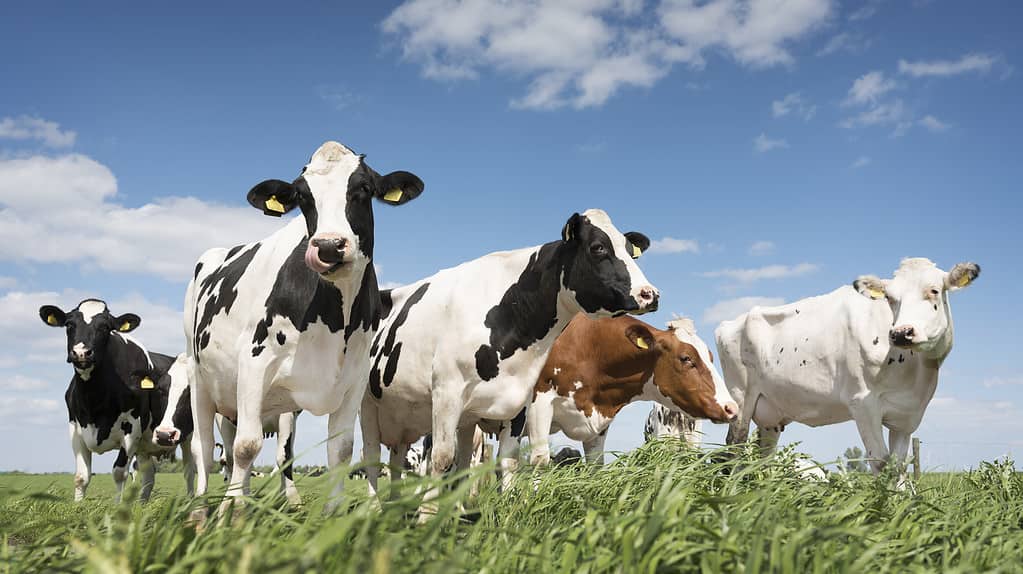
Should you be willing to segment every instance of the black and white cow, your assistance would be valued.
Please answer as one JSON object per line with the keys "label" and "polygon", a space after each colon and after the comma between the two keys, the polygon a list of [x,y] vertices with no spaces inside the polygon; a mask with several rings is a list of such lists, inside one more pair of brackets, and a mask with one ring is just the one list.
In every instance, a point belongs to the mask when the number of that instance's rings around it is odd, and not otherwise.
{"label": "black and white cow", "polygon": [[186,380],[185,355],[174,357],[150,352],[139,342],[126,334],[139,326],[141,319],[135,314],[112,315],[104,301],[87,298],[74,309],[66,313],[56,306],[46,305],[40,308],[40,317],[48,326],[66,329],[67,360],[74,368],[74,374],[64,397],[68,410],[70,439],[76,462],[74,499],[83,500],[92,474],[92,454],[119,450],[112,472],[118,501],[129,473],[129,462],[136,456],[143,476],[141,498],[147,501],[154,485],[155,469],[153,458],[172,452],[180,443],[188,493],[192,494],[195,469],[188,444],[192,430],[192,416],[189,408],[173,412],[173,417],[181,432],[176,441],[163,445],[156,444],[153,439],[154,428],[167,409],[169,391],[173,382]]}
{"label": "black and white cow", "polygon": [[[572,215],[564,227],[561,239],[541,246],[491,254],[442,271],[433,276],[382,294],[387,312],[371,348],[372,364],[361,419],[370,485],[375,487],[381,443],[391,448],[391,459],[401,460],[408,445],[432,430],[434,443],[431,456],[433,475],[442,474],[454,463],[456,440],[464,445],[472,441],[475,427],[482,420],[509,421],[500,432],[521,437],[525,420],[525,409],[532,396],[534,385],[554,341],[576,313],[603,316],[654,311],[659,297],[633,259],[649,246],[649,239],[636,232],[622,234],[601,209]],[[468,469],[472,448],[459,449],[458,469]],[[517,460],[505,453],[500,453],[502,467],[512,471]]]}
{"label": "black and white cow", "polygon": [[654,404],[646,420],[644,427],[644,440],[648,442],[656,439],[668,437],[684,439],[689,446],[700,447],[702,440],[702,419],[696,418],[681,410],[672,410],[661,404]]}
{"label": "black and white cow", "polygon": [[[214,413],[219,413],[238,422],[233,448],[234,466],[228,497],[247,495],[250,466],[262,447],[264,418],[302,409],[318,416],[328,414],[328,462],[331,467],[350,461],[355,421],[369,373],[369,347],[383,311],[373,264],[373,199],[392,205],[402,205],[420,195],[424,183],[412,173],[398,171],[382,176],[368,166],[363,156],[334,141],[320,145],[295,181],[268,180],[256,185],[248,194],[249,203],[267,215],[280,216],[298,207],[302,215],[261,241],[226,249],[212,249],[201,256],[186,294],[185,329],[192,373],[192,403],[196,426],[196,455],[202,455],[197,492],[205,493],[212,461]],[[339,480],[327,506],[330,511],[338,504],[344,481]]]}

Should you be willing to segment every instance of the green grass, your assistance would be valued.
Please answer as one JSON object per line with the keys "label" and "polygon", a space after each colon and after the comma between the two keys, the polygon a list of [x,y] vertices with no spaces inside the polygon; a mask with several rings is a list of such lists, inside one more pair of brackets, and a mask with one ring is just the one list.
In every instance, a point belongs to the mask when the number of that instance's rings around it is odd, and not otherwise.
{"label": "green grass", "polygon": [[[245,513],[230,524],[211,522],[200,532],[185,523],[192,502],[184,499],[181,477],[159,474],[153,501],[113,505],[110,475],[95,476],[85,503],[70,503],[71,479],[66,475],[0,475],[0,529],[4,534],[0,563],[1,572],[79,571],[108,572],[479,572],[885,572],[1023,572],[1023,476],[1008,462],[985,463],[973,472],[925,475],[915,492],[893,490],[891,478],[861,474],[833,475],[825,483],[800,480],[791,470],[794,456],[788,451],[761,463],[746,450],[730,463],[713,463],[713,455],[679,449],[677,443],[661,441],[646,446],[600,469],[572,467],[533,473],[524,470],[512,491],[498,494],[491,481],[473,502],[466,499],[467,482],[447,481],[435,519],[420,527],[413,517],[424,482],[410,480],[397,500],[377,507],[366,500],[364,482],[349,481],[350,507],[333,518],[321,513],[330,478],[302,478],[299,485],[307,504],[300,510],[282,510],[271,495],[278,483],[271,477],[253,483],[264,490],[250,502]],[[463,503],[481,514],[475,524],[461,520]]]}

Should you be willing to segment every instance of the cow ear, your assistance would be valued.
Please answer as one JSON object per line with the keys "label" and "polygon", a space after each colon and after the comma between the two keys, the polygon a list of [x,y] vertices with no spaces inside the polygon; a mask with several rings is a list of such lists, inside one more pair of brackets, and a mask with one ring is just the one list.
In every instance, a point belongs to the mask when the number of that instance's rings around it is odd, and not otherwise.
{"label": "cow ear", "polygon": [[126,333],[133,331],[140,325],[141,321],[140,316],[130,313],[126,313],[114,319],[117,332]]}
{"label": "cow ear", "polygon": [[635,231],[631,231],[624,234],[627,241],[627,248],[630,255],[633,259],[637,259],[650,247],[650,240],[643,234]]}
{"label": "cow ear", "polygon": [[45,305],[40,307],[39,312],[41,319],[48,325],[55,327],[63,327],[66,323],[66,314],[58,307],[51,305]]}
{"label": "cow ear", "polygon": [[568,242],[573,240],[578,237],[579,229],[581,222],[581,217],[579,213],[574,213],[568,220],[562,230],[562,240]]}
{"label": "cow ear", "polygon": [[653,349],[655,345],[655,340],[651,331],[643,325],[635,324],[629,326],[625,332],[626,336],[634,346],[644,351]]}
{"label": "cow ear", "polygon": [[980,266],[972,262],[965,262],[956,264],[953,268],[946,276],[945,281],[945,286],[949,291],[953,291],[964,288],[972,283],[980,275]]}
{"label": "cow ear", "polygon": [[862,295],[875,300],[885,298],[886,294],[886,282],[875,276],[871,275],[865,275],[857,278],[853,283],[854,289]]}
{"label": "cow ear", "polygon": [[378,200],[391,205],[401,205],[414,199],[422,193],[425,186],[421,179],[409,172],[401,171],[395,171],[383,176],[375,195]]}
{"label": "cow ear", "polygon": [[254,187],[247,193],[247,201],[254,207],[262,211],[265,215],[279,217],[295,208],[298,204],[299,195],[296,190],[294,185],[280,180],[265,180]]}

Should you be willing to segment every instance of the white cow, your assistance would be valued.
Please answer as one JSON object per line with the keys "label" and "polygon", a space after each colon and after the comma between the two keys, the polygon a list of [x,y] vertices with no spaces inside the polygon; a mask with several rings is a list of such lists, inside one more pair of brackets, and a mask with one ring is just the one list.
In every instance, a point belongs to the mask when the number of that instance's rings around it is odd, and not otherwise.
{"label": "white cow", "polygon": [[689,446],[699,447],[702,441],[702,419],[696,418],[682,411],[672,410],[663,405],[655,403],[652,408],[646,420],[644,427],[644,440],[648,442],[655,439],[668,437],[673,438],[682,438]]}
{"label": "white cow", "polygon": [[[573,215],[564,226],[561,239],[544,245],[486,255],[385,294],[385,307],[390,309],[371,348],[373,363],[361,418],[370,487],[375,487],[380,443],[392,448],[392,457],[402,457],[409,444],[433,430],[432,474],[443,474],[455,461],[456,442],[468,445],[480,420],[512,421],[501,432],[521,436],[534,385],[554,341],[577,312],[599,317],[656,310],[658,294],[634,261],[650,242],[640,233],[622,234],[601,209]],[[472,449],[459,449],[465,458],[456,462],[459,469],[468,468]],[[501,452],[502,464],[510,470],[517,461]]]}
{"label": "white cow", "polygon": [[[267,180],[250,190],[247,201],[266,215],[279,216],[299,207],[302,214],[264,240],[227,249],[211,249],[200,258],[185,298],[185,330],[192,374],[190,378],[197,456],[202,456],[197,491],[205,493],[212,461],[214,413],[219,413],[238,422],[233,448],[234,467],[227,495],[232,498],[249,493],[250,466],[262,448],[264,418],[304,409],[317,416],[329,414],[327,448],[330,468],[347,463],[351,457],[355,418],[368,380],[370,343],[377,329],[382,310],[373,263],[373,199],[399,206],[419,196],[424,184],[412,173],[395,172],[382,176],[368,166],[363,156],[336,142],[326,142],[316,151],[295,182]],[[326,507],[329,512],[340,502],[344,480],[338,480]]]}
{"label": "white cow", "polygon": [[[904,259],[891,280],[866,275],[830,293],[781,306],[766,308],[757,307],[736,319],[723,322],[715,332],[725,380],[741,411],[728,436],[729,445],[747,440],[750,419],[757,423],[761,452],[772,453],[785,426],[794,421],[817,427],[854,419],[876,474],[892,455],[900,464],[905,460],[911,435],[917,428],[937,386],[939,368],[953,347],[953,328],[948,293],[968,286],[981,272],[975,263],[960,263],[947,273],[925,258]],[[887,447],[884,440],[882,427],[890,429]]]}

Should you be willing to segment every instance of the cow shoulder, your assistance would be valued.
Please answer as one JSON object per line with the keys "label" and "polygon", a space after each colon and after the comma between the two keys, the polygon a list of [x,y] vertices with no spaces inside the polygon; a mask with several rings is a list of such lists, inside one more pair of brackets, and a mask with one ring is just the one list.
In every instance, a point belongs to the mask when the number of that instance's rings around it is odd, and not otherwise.
{"label": "cow shoulder", "polygon": [[398,310],[393,309],[395,295],[394,291],[386,291],[386,302],[382,302],[382,306],[387,306],[387,320],[376,334],[370,349],[372,364],[370,369],[369,388],[372,395],[378,399],[382,397],[383,388],[390,386],[396,373],[402,349],[399,331],[407,321],[414,306],[423,300],[431,285],[428,281],[403,288],[397,295]]}
{"label": "cow shoulder", "polygon": [[[238,285],[260,248],[261,243],[255,243],[238,251],[230,258],[226,257],[229,251],[221,249],[207,251],[202,257],[196,271],[194,291],[195,317],[193,340],[195,356],[199,356],[201,351],[208,346],[211,336],[211,322],[219,313],[229,314],[238,296]],[[214,266],[221,256],[225,258]]]}

